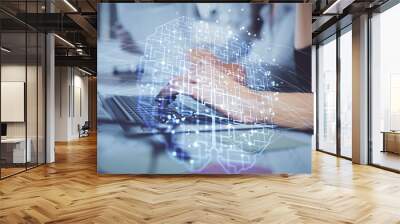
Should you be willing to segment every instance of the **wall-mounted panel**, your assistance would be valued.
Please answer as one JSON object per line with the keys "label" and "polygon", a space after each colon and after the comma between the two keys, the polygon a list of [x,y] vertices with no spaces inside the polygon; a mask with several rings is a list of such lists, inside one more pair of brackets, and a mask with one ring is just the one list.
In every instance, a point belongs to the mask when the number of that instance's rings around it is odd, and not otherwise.
{"label": "wall-mounted panel", "polygon": [[2,80],[1,85],[1,122],[24,122],[24,111],[25,91],[25,82],[3,82]]}

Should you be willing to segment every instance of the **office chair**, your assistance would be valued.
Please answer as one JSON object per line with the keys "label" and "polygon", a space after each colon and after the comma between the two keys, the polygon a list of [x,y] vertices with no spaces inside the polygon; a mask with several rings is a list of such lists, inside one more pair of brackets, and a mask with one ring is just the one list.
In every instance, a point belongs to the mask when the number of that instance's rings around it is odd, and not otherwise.
{"label": "office chair", "polygon": [[80,125],[78,125],[79,138],[83,137],[87,137],[89,134],[90,124],[89,126],[89,121],[85,121],[85,122],[80,128]]}

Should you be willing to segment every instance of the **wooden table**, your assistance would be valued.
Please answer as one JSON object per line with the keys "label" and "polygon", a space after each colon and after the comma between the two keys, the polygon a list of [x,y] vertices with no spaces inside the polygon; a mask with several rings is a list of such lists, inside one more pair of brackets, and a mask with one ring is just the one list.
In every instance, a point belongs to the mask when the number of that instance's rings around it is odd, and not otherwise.
{"label": "wooden table", "polygon": [[381,152],[390,152],[398,154],[400,154],[400,131],[384,131],[380,133],[383,133],[383,151]]}

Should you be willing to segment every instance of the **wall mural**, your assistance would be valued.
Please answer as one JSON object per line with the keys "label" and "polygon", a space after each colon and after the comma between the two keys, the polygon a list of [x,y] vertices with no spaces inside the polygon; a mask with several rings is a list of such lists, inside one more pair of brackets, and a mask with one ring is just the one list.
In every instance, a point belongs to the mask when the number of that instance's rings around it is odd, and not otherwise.
{"label": "wall mural", "polygon": [[311,137],[313,125],[313,97],[311,90],[311,4],[190,3],[99,3],[98,74],[98,173],[105,174],[229,174],[309,173],[311,169]]}

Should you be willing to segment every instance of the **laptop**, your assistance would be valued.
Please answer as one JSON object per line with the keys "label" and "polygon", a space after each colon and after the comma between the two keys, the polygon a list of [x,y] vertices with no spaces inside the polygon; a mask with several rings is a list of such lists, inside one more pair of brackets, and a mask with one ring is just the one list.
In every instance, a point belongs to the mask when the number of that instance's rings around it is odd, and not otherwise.
{"label": "laptop", "polygon": [[117,121],[124,130],[126,135],[152,134],[157,133],[192,133],[207,132],[228,131],[233,129],[238,130],[251,130],[261,128],[274,128],[277,126],[262,123],[258,124],[246,124],[235,121],[221,113],[206,105],[195,100],[188,96],[183,95],[179,95],[173,98],[160,98],[156,96],[129,96],[116,95],[105,98],[105,104],[112,117],[112,120]]}

